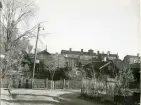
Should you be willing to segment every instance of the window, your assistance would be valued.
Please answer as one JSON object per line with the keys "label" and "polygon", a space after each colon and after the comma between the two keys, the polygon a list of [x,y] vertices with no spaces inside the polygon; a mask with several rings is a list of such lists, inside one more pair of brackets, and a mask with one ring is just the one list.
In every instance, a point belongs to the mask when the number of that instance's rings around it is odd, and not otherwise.
{"label": "window", "polygon": [[137,60],[134,60],[134,63],[137,63]]}
{"label": "window", "polygon": [[105,61],[107,61],[107,56],[106,58],[105,56],[103,61],[107,62]]}

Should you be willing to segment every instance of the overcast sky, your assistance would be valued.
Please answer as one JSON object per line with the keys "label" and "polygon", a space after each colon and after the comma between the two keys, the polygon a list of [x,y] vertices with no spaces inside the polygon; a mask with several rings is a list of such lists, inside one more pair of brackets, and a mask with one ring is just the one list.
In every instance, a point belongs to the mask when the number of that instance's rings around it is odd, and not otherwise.
{"label": "overcast sky", "polygon": [[[49,53],[61,52],[61,50],[67,50],[72,47],[72,50],[79,50],[84,49],[84,51],[86,51],[90,49],[93,49],[96,53],[98,49],[101,53],[103,50],[106,54],[108,50],[112,52],[110,53],[118,53],[121,59],[122,58],[127,54],[132,55],[136,55],[139,51],[139,38],[140,40],[139,33],[139,0],[37,0],[36,2],[39,7],[38,15],[34,22],[33,23],[45,21],[49,21],[42,24],[43,27],[44,25],[45,30],[39,33],[51,33],[44,35],[40,35],[40,40],[38,46],[38,48],[42,50],[46,48],[46,44],[48,49]],[[35,40],[32,40],[33,45],[35,42]]]}

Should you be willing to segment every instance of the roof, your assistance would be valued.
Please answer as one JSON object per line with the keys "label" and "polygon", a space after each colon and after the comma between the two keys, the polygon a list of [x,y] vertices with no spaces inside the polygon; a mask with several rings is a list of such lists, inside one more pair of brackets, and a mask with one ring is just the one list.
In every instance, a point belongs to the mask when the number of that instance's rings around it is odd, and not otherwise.
{"label": "roof", "polygon": [[125,66],[123,61],[119,59],[115,59],[110,61],[115,65],[117,65],[115,66],[119,69],[123,69],[124,67]]}
{"label": "roof", "polygon": [[[86,70],[86,72],[88,67],[88,69],[93,68],[91,67],[95,68],[92,70],[96,70],[94,71],[99,73],[100,71],[102,74],[110,76],[112,78],[116,76],[113,74],[113,70],[114,72],[118,72],[118,69],[112,69],[108,68],[111,67],[107,65],[111,64],[111,62],[97,61],[93,61],[95,62],[92,62],[84,66],[84,70]],[[93,66],[92,67],[92,65],[93,65]],[[89,70],[88,71],[89,72]]]}
{"label": "roof", "polygon": [[[125,58],[138,58],[138,56],[132,55],[126,55],[124,58],[125,61]],[[139,57],[140,57],[140,56],[139,55]]]}
{"label": "roof", "polygon": [[[124,69],[125,65],[125,64],[122,60],[118,59],[115,59],[113,60],[108,61],[112,63],[119,69]],[[133,69],[140,69],[140,63],[133,63],[135,64],[130,64],[130,68]],[[107,64],[109,65],[108,62]],[[105,65],[107,66],[106,63]],[[104,65],[104,67],[105,67],[105,66]]]}
{"label": "roof", "polygon": [[[118,54],[109,54],[109,56],[110,57],[118,57]],[[100,55],[106,57],[104,56],[108,56],[107,54],[105,54],[101,53]]]}
{"label": "roof", "polygon": [[108,62],[100,61],[94,61],[92,62],[91,62],[85,65],[84,67],[88,67],[92,64],[95,65],[96,68],[99,68]]}
{"label": "roof", "polygon": [[[90,53],[88,52],[75,51],[63,50],[61,50],[61,54],[71,54],[82,55],[80,54],[85,55],[90,55]],[[96,53],[94,53],[91,55],[96,55]]]}
{"label": "roof", "polygon": [[[75,51],[65,50],[61,50],[61,54],[69,54],[82,55],[90,55],[90,52],[86,52],[82,51],[84,52],[79,51]],[[110,57],[118,57],[118,54],[109,54]],[[105,57],[106,56],[108,55],[105,53],[100,53],[98,54]],[[92,53],[92,57],[93,56],[99,55],[95,53]]]}
{"label": "roof", "polygon": [[139,57],[136,55],[127,55],[124,57]]}
{"label": "roof", "polygon": [[50,53],[45,50],[42,51],[37,54],[41,54],[52,55]]}
{"label": "roof", "polygon": [[111,60],[107,62],[104,63],[106,64],[102,63],[105,64],[101,66],[100,69],[102,69],[111,64],[111,63],[115,65],[118,69],[123,69],[124,67],[124,62],[123,62],[119,59],[113,59],[115,60]]}

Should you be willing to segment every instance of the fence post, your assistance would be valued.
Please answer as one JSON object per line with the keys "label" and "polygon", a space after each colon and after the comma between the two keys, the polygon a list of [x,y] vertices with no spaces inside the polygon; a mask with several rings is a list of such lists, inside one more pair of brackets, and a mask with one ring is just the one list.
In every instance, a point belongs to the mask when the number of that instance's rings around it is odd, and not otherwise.
{"label": "fence post", "polygon": [[82,77],[81,86],[81,95],[83,92],[82,93],[83,88],[83,79]]}
{"label": "fence post", "polygon": [[54,88],[54,80],[51,82],[53,82],[52,86],[53,84],[53,90]]}
{"label": "fence post", "polygon": [[36,78],[34,78],[34,81],[32,86],[34,86],[31,88],[35,88],[33,87],[37,88],[37,85],[35,85]]}
{"label": "fence post", "polygon": [[15,85],[15,79],[13,79],[13,88],[17,87]]}
{"label": "fence post", "polygon": [[21,78],[21,88],[23,88],[23,78]]}
{"label": "fence post", "polygon": [[54,82],[55,81],[51,80],[51,89],[54,89]]}
{"label": "fence post", "polygon": [[54,81],[54,89],[56,89],[56,87],[55,82],[57,81]]}
{"label": "fence post", "polygon": [[45,89],[46,88],[47,90],[48,82],[48,78],[47,78],[45,83],[46,85]]}
{"label": "fence post", "polygon": [[52,80],[50,80],[50,87],[52,90]]}
{"label": "fence post", "polygon": [[85,85],[85,93],[87,96],[87,91],[88,85],[87,84],[88,80],[86,78]]}
{"label": "fence post", "polygon": [[46,89],[46,78],[44,82],[45,86],[44,88]]}
{"label": "fence post", "polygon": [[68,89],[70,89],[70,81],[68,79]]}
{"label": "fence post", "polygon": [[65,90],[65,80],[64,78],[63,87]]}
{"label": "fence post", "polygon": [[106,81],[106,96],[107,94],[107,79]]}

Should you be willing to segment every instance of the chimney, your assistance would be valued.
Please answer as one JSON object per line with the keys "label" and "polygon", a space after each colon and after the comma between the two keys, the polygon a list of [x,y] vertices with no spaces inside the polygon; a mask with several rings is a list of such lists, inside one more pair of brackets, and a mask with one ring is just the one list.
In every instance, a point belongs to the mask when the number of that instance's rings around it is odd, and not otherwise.
{"label": "chimney", "polygon": [[72,51],[72,48],[70,48],[70,51]]}
{"label": "chimney", "polygon": [[99,55],[99,53],[101,52],[97,51],[97,55]]}
{"label": "chimney", "polygon": [[46,52],[47,50],[47,44],[46,46]]}
{"label": "chimney", "polygon": [[117,51],[117,58],[119,58],[118,53]]}
{"label": "chimney", "polygon": [[91,49],[88,51],[90,55],[93,55],[93,50]]}
{"label": "chimney", "polygon": [[138,58],[140,56],[138,52],[137,55]]}
{"label": "chimney", "polygon": [[107,55],[110,55],[110,51],[109,52],[108,50]]}
{"label": "chimney", "polygon": [[81,52],[83,52],[83,49],[81,49]]}

